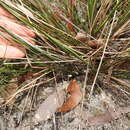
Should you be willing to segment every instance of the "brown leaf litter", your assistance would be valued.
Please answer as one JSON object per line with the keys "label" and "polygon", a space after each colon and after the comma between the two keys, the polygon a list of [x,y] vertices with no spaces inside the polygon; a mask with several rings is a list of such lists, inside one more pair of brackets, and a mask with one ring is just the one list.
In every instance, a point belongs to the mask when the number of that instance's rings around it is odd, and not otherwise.
{"label": "brown leaf litter", "polygon": [[71,94],[70,95],[66,101],[62,106],[58,108],[58,112],[66,112],[71,110],[77,106],[81,100],[82,98],[82,93],[81,93],[79,85],[78,85],[76,80],[72,80],[69,85],[67,89],[67,92]]}

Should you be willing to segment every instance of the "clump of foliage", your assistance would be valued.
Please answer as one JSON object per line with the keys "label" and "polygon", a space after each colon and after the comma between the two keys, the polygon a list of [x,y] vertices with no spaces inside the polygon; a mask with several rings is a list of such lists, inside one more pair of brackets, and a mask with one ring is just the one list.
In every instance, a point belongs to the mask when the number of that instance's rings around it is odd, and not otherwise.
{"label": "clump of foliage", "polygon": [[[8,60],[4,61],[4,64],[10,64],[14,66],[17,63],[17,65],[30,65],[32,69],[34,68],[38,68],[38,71],[44,69],[50,71],[54,70],[57,71],[60,69],[64,74],[67,67],[69,71],[69,66],[70,64],[74,66],[77,65],[78,67],[83,66],[79,71],[83,71],[89,63],[91,69],[95,72],[102,56],[103,63],[101,62],[105,72],[110,66],[114,66],[122,63],[130,58],[130,47],[128,41],[129,41],[130,27],[130,3],[126,0],[63,0],[20,0],[4,1],[0,0],[0,5],[6,9],[18,19],[22,23],[33,29],[37,36],[33,40],[38,44],[35,46],[29,43],[29,42],[14,34],[4,28],[0,27],[0,30],[8,33],[11,35],[12,39],[21,44],[28,50],[27,57],[18,61],[18,63],[14,60],[10,62]],[[119,44],[123,41],[125,41],[125,46],[118,50],[118,48],[113,48],[118,40]],[[93,42],[97,45],[100,41],[102,44],[99,48],[94,46],[93,48],[89,43]],[[77,33],[84,34],[84,38],[83,42],[80,38],[76,39]]]}

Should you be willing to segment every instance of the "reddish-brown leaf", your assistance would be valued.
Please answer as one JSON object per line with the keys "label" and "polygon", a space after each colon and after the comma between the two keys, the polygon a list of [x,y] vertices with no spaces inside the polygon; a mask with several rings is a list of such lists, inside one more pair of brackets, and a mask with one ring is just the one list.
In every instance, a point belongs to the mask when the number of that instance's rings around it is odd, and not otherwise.
{"label": "reddish-brown leaf", "polygon": [[68,29],[72,32],[75,32],[75,29],[72,23],[72,19],[71,18],[67,19],[69,20],[66,25]]}
{"label": "reddish-brown leaf", "polygon": [[27,72],[27,73],[22,75],[18,77],[18,85],[22,84],[23,82],[27,80],[32,78],[34,73],[32,72]]}
{"label": "reddish-brown leaf", "polygon": [[76,107],[79,103],[82,97],[82,94],[78,93],[77,95],[77,93],[73,93],[66,101],[61,107],[59,107],[57,111],[60,112],[66,112],[71,110]]}
{"label": "reddish-brown leaf", "polygon": [[71,81],[67,88],[67,92],[71,93],[69,94],[80,92],[80,88],[76,80],[75,79]]}
{"label": "reddish-brown leaf", "polygon": [[66,112],[71,110],[77,106],[82,98],[82,93],[81,93],[79,85],[78,85],[76,80],[72,80],[67,89],[67,92],[71,93],[70,94],[70,95],[66,101],[62,106],[57,109],[58,112]]}

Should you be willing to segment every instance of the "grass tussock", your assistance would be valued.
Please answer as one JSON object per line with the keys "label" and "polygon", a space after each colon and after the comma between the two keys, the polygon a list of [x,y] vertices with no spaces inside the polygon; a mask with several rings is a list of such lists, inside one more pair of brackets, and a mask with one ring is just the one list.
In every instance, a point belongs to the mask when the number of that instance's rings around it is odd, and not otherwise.
{"label": "grass tussock", "polygon": [[[130,59],[130,42],[129,44],[130,36],[130,3],[126,0],[87,0],[89,1],[81,0],[55,0],[19,0],[5,1],[1,0],[0,5],[10,12],[19,21],[24,24],[30,28],[36,33],[36,37],[32,39],[37,45],[32,45],[28,41],[6,29],[7,28],[0,27],[0,32],[5,32],[9,34],[14,41],[24,46],[27,50],[26,57],[21,59],[12,60],[4,59],[1,60],[0,71],[0,78],[1,76],[0,84],[2,86],[11,82],[11,79],[19,76],[28,72],[33,72],[37,74],[34,77],[34,81],[36,84],[40,77],[48,75],[53,75],[54,70],[56,73],[61,72],[65,75],[68,74],[75,74],[77,67],[79,72],[83,72],[89,66],[91,74],[94,75],[96,74],[95,79],[93,83],[93,88],[96,82],[97,77],[100,72],[109,75],[111,70],[111,75],[116,76],[116,73],[123,71],[124,73],[121,75],[126,75],[125,70],[127,73],[127,77],[130,78],[129,69],[117,69],[118,66],[122,65]],[[13,97],[18,93],[22,91],[30,88],[28,83],[25,86],[13,95]],[[82,34],[77,38],[78,33]],[[70,68],[71,65],[74,68]],[[94,90],[92,88],[91,92]]]}

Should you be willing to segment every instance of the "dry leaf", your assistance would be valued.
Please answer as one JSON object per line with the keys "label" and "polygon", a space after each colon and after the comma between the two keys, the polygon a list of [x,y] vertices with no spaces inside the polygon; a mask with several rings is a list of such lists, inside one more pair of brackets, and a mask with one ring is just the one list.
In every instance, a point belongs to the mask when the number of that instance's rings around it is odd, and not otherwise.
{"label": "dry leaf", "polygon": [[87,41],[87,37],[85,33],[78,32],[76,36],[75,35],[75,39],[81,41],[82,42],[86,42]]}
{"label": "dry leaf", "polygon": [[56,112],[57,108],[61,106],[63,104],[65,97],[65,92],[64,90],[60,90],[56,92],[55,92],[51,95],[41,104],[36,112],[34,119],[35,124],[36,123],[47,120],[48,119]]}
{"label": "dry leaf", "polygon": [[59,107],[57,111],[60,112],[66,112],[71,110],[76,107],[79,103],[82,97],[82,95],[76,94],[73,93],[66,101],[61,107]]}
{"label": "dry leaf", "polygon": [[90,47],[95,49],[98,48],[104,44],[102,42],[94,41],[90,41],[86,43],[90,46]]}
{"label": "dry leaf", "polygon": [[69,21],[68,20],[66,25],[68,29],[72,32],[75,32],[75,29],[73,25],[72,20],[71,18],[68,19]]}
{"label": "dry leaf", "polygon": [[62,106],[57,109],[58,112],[66,112],[71,110],[77,106],[81,100],[82,98],[82,93],[81,93],[79,85],[78,85],[76,80],[72,80],[67,89],[67,92],[71,93],[70,94],[70,95],[66,101]]}
{"label": "dry leaf", "polygon": [[67,88],[67,92],[71,94],[74,93],[81,93],[80,90],[80,88],[76,80],[72,80]]}
{"label": "dry leaf", "polygon": [[34,73],[35,72],[28,72],[25,74],[23,74],[18,77],[18,85],[22,84],[23,82],[27,80],[32,78]]}

